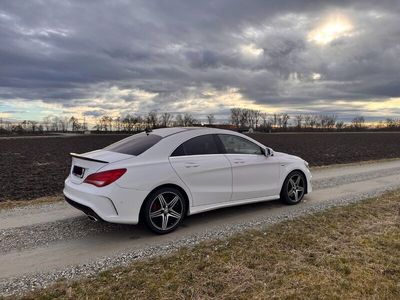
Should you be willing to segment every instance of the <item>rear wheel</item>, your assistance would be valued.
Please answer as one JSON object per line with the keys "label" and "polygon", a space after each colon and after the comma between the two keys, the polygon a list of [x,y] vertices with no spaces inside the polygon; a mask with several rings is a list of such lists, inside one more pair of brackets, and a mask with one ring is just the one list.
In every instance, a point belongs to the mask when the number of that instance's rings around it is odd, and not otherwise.
{"label": "rear wheel", "polygon": [[281,200],[286,203],[292,205],[301,202],[305,194],[306,188],[306,180],[304,174],[299,171],[292,171],[287,177],[284,182],[281,192]]}
{"label": "rear wheel", "polygon": [[172,188],[162,188],[157,190],[150,195],[147,200],[144,207],[145,221],[149,229],[156,233],[161,234],[169,233],[177,228],[183,220],[186,213],[186,205],[185,198],[179,190]]}

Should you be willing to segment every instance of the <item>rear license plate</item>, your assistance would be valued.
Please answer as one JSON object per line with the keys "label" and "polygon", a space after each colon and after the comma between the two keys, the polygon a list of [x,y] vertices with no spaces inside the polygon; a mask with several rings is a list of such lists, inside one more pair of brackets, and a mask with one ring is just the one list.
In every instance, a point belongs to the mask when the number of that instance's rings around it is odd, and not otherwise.
{"label": "rear license plate", "polygon": [[74,166],[72,172],[72,174],[80,178],[83,178],[85,170],[84,168],[78,166]]}

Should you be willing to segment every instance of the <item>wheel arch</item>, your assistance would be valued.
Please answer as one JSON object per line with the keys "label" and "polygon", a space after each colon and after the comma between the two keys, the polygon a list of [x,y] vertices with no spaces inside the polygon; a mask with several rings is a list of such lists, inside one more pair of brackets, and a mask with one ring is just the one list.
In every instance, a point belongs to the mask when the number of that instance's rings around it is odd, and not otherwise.
{"label": "wheel arch", "polygon": [[187,215],[189,214],[190,204],[189,197],[187,193],[183,188],[176,184],[168,183],[167,184],[163,184],[156,187],[148,193],[148,194],[142,204],[140,210],[139,217],[139,221],[140,223],[143,219],[143,216],[145,204],[149,197],[151,195],[156,191],[163,188],[174,188],[180,191],[184,197],[184,200],[187,207],[186,214]]}

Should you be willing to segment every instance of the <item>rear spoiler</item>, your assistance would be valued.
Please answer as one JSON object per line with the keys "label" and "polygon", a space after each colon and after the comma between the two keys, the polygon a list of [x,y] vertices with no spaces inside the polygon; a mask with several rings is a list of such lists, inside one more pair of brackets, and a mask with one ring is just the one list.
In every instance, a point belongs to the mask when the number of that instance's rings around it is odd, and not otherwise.
{"label": "rear spoiler", "polygon": [[96,162],[103,163],[110,163],[102,160],[100,160],[87,157],[84,156],[76,153],[70,153],[71,156],[77,158],[84,160]]}

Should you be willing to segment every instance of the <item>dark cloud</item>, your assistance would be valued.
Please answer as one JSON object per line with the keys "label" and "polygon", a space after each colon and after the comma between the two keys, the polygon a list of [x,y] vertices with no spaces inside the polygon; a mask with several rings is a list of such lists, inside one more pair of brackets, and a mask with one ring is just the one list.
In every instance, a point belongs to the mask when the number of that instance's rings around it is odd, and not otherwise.
{"label": "dark cloud", "polygon": [[83,114],[84,116],[88,116],[99,117],[105,114],[107,112],[103,110],[98,110],[94,111],[90,110],[89,111],[85,111]]}
{"label": "dark cloud", "polygon": [[[400,97],[400,42],[399,1],[331,1],[241,1],[237,0],[205,1],[44,1],[10,1],[2,1],[0,12],[0,100],[16,99],[20,101],[41,100],[48,103],[60,103],[69,109],[89,102],[105,111],[119,107],[109,102],[119,98],[121,111],[128,110],[127,103],[137,103],[137,109],[184,110],[187,98],[196,97],[201,101],[211,97],[205,90],[224,91],[233,87],[244,97],[267,107],[287,105],[288,112],[291,105],[301,105],[312,112],[316,101],[342,100],[351,104],[353,100],[374,101],[391,97]],[[308,33],[328,15],[339,11],[353,22],[353,35],[340,37],[322,47],[307,40]],[[156,94],[151,101],[132,93],[113,95],[104,91],[113,87]],[[222,102],[216,112],[226,113],[228,109]],[[319,110],[334,111],[334,107],[320,106]],[[100,111],[88,109],[86,115],[96,115]],[[103,99],[92,103],[88,99]],[[318,80],[313,79],[314,74],[319,74]]]}

